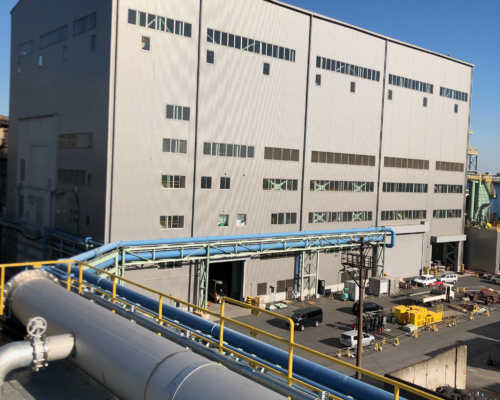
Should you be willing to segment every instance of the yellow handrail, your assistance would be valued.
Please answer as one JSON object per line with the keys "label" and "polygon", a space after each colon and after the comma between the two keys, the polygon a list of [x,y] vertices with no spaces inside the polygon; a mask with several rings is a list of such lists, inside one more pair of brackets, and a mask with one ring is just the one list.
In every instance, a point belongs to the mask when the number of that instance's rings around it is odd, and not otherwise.
{"label": "yellow handrail", "polygon": [[[225,350],[241,358],[254,365],[259,365],[266,369],[286,378],[289,385],[295,383],[318,392],[320,389],[299,380],[293,377],[293,350],[297,349],[370,377],[393,386],[394,390],[394,400],[399,400],[399,394],[401,389],[405,390],[431,400],[441,400],[440,398],[407,385],[385,377],[306,347],[294,342],[294,324],[290,318],[239,301],[224,297],[222,301],[220,314],[211,311],[174,297],[98,268],[75,260],[62,260],[56,261],[32,262],[0,265],[0,311],[3,316],[4,305],[5,268],[26,267],[40,268],[44,266],[59,264],[68,264],[67,273],[67,281],[65,282],[67,290],[75,289],[78,293],[82,292],[84,286],[89,287],[94,287],[83,281],[83,268],[92,269],[111,278],[113,283],[111,295],[106,291],[95,288],[98,292],[110,297],[113,303],[119,302],[131,306],[135,304],[116,296],[117,279],[158,296],[159,300],[158,316],[141,308],[141,312],[157,320],[159,324],[167,324],[181,331],[185,331],[187,329],[163,318],[162,302],[164,298],[181,304],[217,318],[220,322],[220,334],[218,343],[192,332],[192,335],[218,348],[221,354]],[[225,322],[230,322],[248,330],[261,334],[288,346],[288,369],[286,375],[255,360],[249,358],[232,349],[225,347],[223,342]],[[288,340],[225,316],[225,302],[227,302],[240,306],[287,321],[290,325],[290,335]],[[78,279],[72,279],[71,274],[71,265],[76,265],[79,269]],[[338,400],[336,396],[330,394],[330,398]],[[78,285],[71,287],[74,280]]]}

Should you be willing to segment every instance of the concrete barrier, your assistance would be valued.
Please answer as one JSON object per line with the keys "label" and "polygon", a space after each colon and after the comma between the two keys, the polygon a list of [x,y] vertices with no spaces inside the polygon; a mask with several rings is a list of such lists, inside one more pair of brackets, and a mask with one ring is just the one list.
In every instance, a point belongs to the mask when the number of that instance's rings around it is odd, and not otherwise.
{"label": "concrete barrier", "polygon": [[[385,375],[385,376],[408,384],[425,391],[434,392],[438,387],[448,385],[455,388],[461,389],[465,389],[466,381],[467,346],[462,346],[445,351],[432,358]],[[422,397],[403,391],[402,390],[401,395],[409,400],[420,400]],[[392,387],[387,386],[386,390],[392,391]]]}

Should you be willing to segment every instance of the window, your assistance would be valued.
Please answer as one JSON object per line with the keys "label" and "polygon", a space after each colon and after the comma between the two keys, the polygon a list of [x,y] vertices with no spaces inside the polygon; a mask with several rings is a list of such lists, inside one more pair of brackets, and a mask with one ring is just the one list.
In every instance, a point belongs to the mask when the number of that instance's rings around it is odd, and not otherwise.
{"label": "window", "polygon": [[280,160],[285,161],[299,161],[299,150],[291,149],[274,148],[266,147],[264,153],[264,159]]}
{"label": "window", "polygon": [[92,148],[92,133],[81,133],[77,134],[59,134],[59,148],[63,149],[80,148]]}
{"label": "window", "polygon": [[434,193],[447,194],[447,193],[454,194],[459,194],[463,193],[463,185],[455,185],[439,184],[435,184],[434,191]]}
{"label": "window", "polygon": [[65,61],[67,60],[68,54],[68,48],[65,44],[65,46],[62,46],[62,60]]}
{"label": "window", "polygon": [[257,296],[262,296],[267,295],[267,283],[258,283],[257,286]]}
{"label": "window", "polygon": [[434,219],[453,218],[461,218],[461,216],[462,210],[458,209],[456,210],[434,210],[433,213],[433,217]]}
{"label": "window", "polygon": [[351,93],[355,93],[356,85],[356,83],[355,82],[351,82],[350,87],[350,91]]}
{"label": "window", "polygon": [[148,14],[147,19],[147,28],[152,29],[156,29],[156,15],[150,14]]}
{"label": "window", "polygon": [[65,40],[67,39],[67,25],[64,26],[46,34],[39,37],[39,48],[42,49]]}
{"label": "window", "polygon": [[394,75],[389,74],[389,84],[418,91],[433,94],[433,85],[415,80]]}
{"label": "window", "polygon": [[347,222],[357,222],[372,221],[372,211],[353,211],[347,212],[343,212],[310,212],[308,218],[308,223],[324,223]]}
{"label": "window", "polygon": [[17,75],[21,75],[21,62],[18,62],[17,65]]}
{"label": "window", "polygon": [[38,66],[40,69],[43,65],[43,55],[39,55],[38,60]]}
{"label": "window", "polygon": [[246,214],[237,214],[236,223],[237,226],[246,226]]}
{"label": "window", "polygon": [[218,219],[218,226],[221,227],[227,227],[228,225],[228,215],[224,214],[219,214]]}
{"label": "window", "polygon": [[411,193],[428,193],[428,184],[418,183],[396,183],[384,182],[382,186],[382,191],[385,192]]}
{"label": "window", "polygon": [[207,28],[207,42],[230,47],[237,49],[241,49],[255,54],[266,55],[270,57],[278,58],[284,60],[295,62],[295,50],[290,49],[266,43],[256,40],[239,36],[229,33],[219,31],[211,28]]}
{"label": "window", "polygon": [[316,61],[316,67],[319,68],[354,76],[375,81],[380,81],[380,72],[366,68],[345,63],[345,62],[338,61],[319,56],[317,56]]}
{"label": "window", "polygon": [[407,220],[426,219],[426,210],[408,210],[404,211],[381,211],[381,220],[385,221],[386,220]]}
{"label": "window", "polygon": [[393,94],[392,90],[388,90],[388,100],[392,100],[393,96]]}
{"label": "window", "polygon": [[429,160],[408,159],[404,158],[384,157],[384,167],[399,168],[416,169],[420,169],[429,170]]}
{"label": "window", "polygon": [[423,107],[427,107],[427,99],[425,96],[423,99]]}
{"label": "window", "polygon": [[185,187],[185,180],[186,182],[185,176],[178,176],[162,175],[161,186],[162,189],[184,189]]}
{"label": "window", "polygon": [[467,102],[468,100],[468,95],[467,93],[445,88],[444,87],[440,87],[440,96],[454,99]]}
{"label": "window", "polygon": [[192,25],[188,23],[184,23],[184,36],[187,37],[191,37]]}
{"label": "window", "polygon": [[164,269],[175,269],[182,268],[182,261],[171,261],[167,262],[160,262],[157,264],[159,270]]}
{"label": "window", "polygon": [[374,192],[374,182],[348,181],[341,181],[319,180],[310,180],[310,191],[334,191],[363,192]]}
{"label": "window", "polygon": [[201,177],[201,189],[211,189],[212,187],[212,177]]}
{"label": "window", "polygon": [[183,35],[183,22],[177,21],[175,23],[175,34],[178,35]]}
{"label": "window", "polygon": [[171,19],[167,18],[166,27],[166,32],[169,33],[174,33],[174,29],[175,21]]}
{"label": "window", "polygon": [[25,161],[26,160],[22,159],[20,161],[20,181],[24,181],[25,179]]}
{"label": "window", "polygon": [[171,139],[163,139],[163,152],[166,153],[177,153],[186,154],[187,152],[187,141],[185,140]]}
{"label": "window", "polygon": [[171,119],[189,121],[190,119],[190,109],[189,107],[185,107],[173,105],[167,105],[166,108],[166,117],[167,119]]}
{"label": "window", "polygon": [[268,75],[269,77],[270,73],[270,64],[268,63],[264,63],[263,68],[263,73],[264,75]]}
{"label": "window", "polygon": [[138,11],[139,17],[139,26],[144,27],[146,27],[146,13]]}
{"label": "window", "polygon": [[278,191],[298,191],[298,180],[290,179],[277,179],[263,178],[263,190]]}
{"label": "window", "polygon": [[207,63],[212,64],[214,64],[214,52],[210,50],[207,50]]}
{"label": "window", "polygon": [[311,162],[316,163],[343,164],[359,165],[368,166],[375,166],[376,160],[376,156],[360,155],[350,154],[336,153],[326,152],[312,151],[311,156]]}
{"label": "window", "polygon": [[321,86],[321,75],[317,74],[315,79],[315,83],[317,86]]}
{"label": "window", "polygon": [[230,188],[230,178],[228,177],[221,177],[220,180],[220,189],[225,190],[229,190]]}
{"label": "window", "polygon": [[184,216],[160,216],[160,228],[161,230],[166,229],[180,229],[184,228]]}
{"label": "window", "polygon": [[30,41],[18,46],[18,57],[20,57],[24,56],[33,52],[33,40]]}
{"label": "window", "polygon": [[90,50],[91,52],[95,52],[96,50],[96,35],[91,35],[90,40],[91,38],[90,43]]}
{"label": "window", "polygon": [[128,12],[128,23],[131,24],[136,25],[137,21],[137,12],[134,10],[129,9]]}
{"label": "window", "polygon": [[272,214],[271,215],[271,224],[296,224],[296,218],[297,214],[295,213],[274,213]]}
{"label": "window", "polygon": [[145,36],[141,36],[141,50],[150,52],[151,41],[150,37]]}
{"label": "window", "polygon": [[454,107],[454,113],[458,113],[458,104],[455,104]]}
{"label": "window", "polygon": [[85,171],[81,170],[66,169],[62,169],[58,168],[58,183],[79,186],[85,186]]}
{"label": "window", "polygon": [[[74,36],[78,35],[82,33],[90,30],[96,28],[96,13],[91,14],[77,20],[73,23]],[[130,13],[130,9],[129,11],[129,23],[130,21],[131,16]],[[135,19],[135,15],[134,13],[134,17]]]}
{"label": "window", "polygon": [[254,147],[252,146],[231,144],[219,143],[215,143],[205,142],[203,149],[203,154],[208,155],[225,157],[254,158]]}
{"label": "window", "polygon": [[436,170],[444,171],[459,172],[464,172],[464,163],[447,162],[441,161],[436,161]]}

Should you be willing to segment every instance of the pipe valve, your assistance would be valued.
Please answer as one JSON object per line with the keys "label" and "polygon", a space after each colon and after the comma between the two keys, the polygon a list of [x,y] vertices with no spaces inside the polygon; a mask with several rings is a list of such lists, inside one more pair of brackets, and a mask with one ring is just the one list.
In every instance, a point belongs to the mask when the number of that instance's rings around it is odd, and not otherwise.
{"label": "pipe valve", "polygon": [[34,371],[38,371],[48,366],[48,353],[50,349],[47,342],[45,335],[44,335],[47,328],[47,323],[45,319],[41,317],[34,317],[29,320],[27,326],[27,330],[29,339],[30,339],[33,350],[33,359],[31,363],[28,368]]}

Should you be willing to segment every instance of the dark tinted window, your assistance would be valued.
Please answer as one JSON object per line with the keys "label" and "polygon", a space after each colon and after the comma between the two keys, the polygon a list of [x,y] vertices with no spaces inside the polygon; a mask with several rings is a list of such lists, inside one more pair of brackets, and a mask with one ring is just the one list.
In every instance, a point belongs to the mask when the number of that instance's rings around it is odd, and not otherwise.
{"label": "dark tinted window", "polygon": [[227,46],[228,38],[228,34],[226,32],[222,32],[221,43],[222,45]]}
{"label": "dark tinted window", "polygon": [[135,10],[128,9],[128,23],[136,25],[137,14]]}
{"label": "dark tinted window", "polygon": [[241,49],[241,37],[239,36],[235,36],[235,48],[237,49]]}
{"label": "dark tinted window", "polygon": [[208,50],[207,53],[207,63],[212,64],[214,64],[214,52],[210,50]]}
{"label": "dark tinted window", "polygon": [[174,20],[170,19],[167,18],[167,25],[166,23],[167,32],[172,33],[174,32]]}
{"label": "dark tinted window", "polygon": [[184,36],[189,37],[191,37],[191,32],[192,28],[191,24],[185,23],[184,26]]}
{"label": "dark tinted window", "polygon": [[229,38],[228,43],[229,47],[234,47],[235,37],[233,34],[229,34]]}
{"label": "dark tinted window", "polygon": [[263,74],[266,75],[270,75],[270,64],[268,63],[264,63],[263,70]]}

